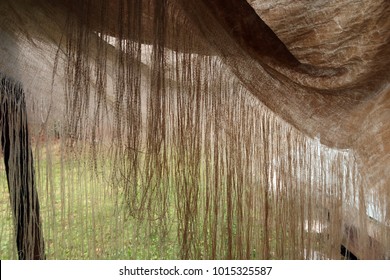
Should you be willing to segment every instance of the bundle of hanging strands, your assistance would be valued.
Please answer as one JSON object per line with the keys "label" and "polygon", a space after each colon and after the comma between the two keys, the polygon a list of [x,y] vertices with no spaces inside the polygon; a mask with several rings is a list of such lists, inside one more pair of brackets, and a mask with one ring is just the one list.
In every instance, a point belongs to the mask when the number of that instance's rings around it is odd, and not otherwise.
{"label": "bundle of hanging strands", "polygon": [[[98,259],[341,259],[340,249],[360,258],[388,258],[390,253],[389,224],[389,177],[374,181],[364,167],[364,158],[350,145],[340,119],[350,112],[343,103],[360,104],[364,93],[340,86],[348,73],[337,67],[313,67],[299,62],[264,22],[254,13],[243,23],[234,25],[230,12],[232,1],[227,1],[225,10],[218,10],[218,1],[126,0],[108,1],[8,1],[3,1],[0,28],[3,50],[1,54],[1,129],[5,171],[1,176],[1,217],[0,230],[1,258]],[[247,23],[262,31],[255,42],[245,32]],[[343,102],[336,104],[337,95],[332,93],[332,86],[345,93]],[[250,13],[249,4],[244,0],[235,13]],[[367,86],[371,91],[380,92],[381,87]],[[333,116],[324,110],[333,105]],[[374,207],[376,216],[369,219]]]}

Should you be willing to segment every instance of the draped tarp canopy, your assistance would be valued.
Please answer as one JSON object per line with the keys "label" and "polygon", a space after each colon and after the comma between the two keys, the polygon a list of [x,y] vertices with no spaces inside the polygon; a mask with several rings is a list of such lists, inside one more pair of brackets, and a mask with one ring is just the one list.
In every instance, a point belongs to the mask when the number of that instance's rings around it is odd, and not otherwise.
{"label": "draped tarp canopy", "polygon": [[2,182],[8,184],[11,204],[4,205],[4,218],[13,216],[11,223],[2,222],[0,236],[5,258],[126,258],[192,258],[196,259],[237,258],[340,258],[340,249],[360,258],[390,258],[390,2],[386,0],[354,1],[220,0],[138,0],[90,1],[0,0],[0,55],[2,147],[6,177]]}

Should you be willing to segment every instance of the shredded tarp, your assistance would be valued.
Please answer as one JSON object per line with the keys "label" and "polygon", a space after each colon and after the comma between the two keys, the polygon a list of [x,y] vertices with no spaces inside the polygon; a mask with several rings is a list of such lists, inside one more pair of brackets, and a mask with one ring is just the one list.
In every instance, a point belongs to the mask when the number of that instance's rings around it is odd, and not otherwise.
{"label": "shredded tarp", "polygon": [[[6,173],[13,176],[22,170],[33,167],[26,184],[3,179],[0,232],[1,258],[100,259],[132,258],[137,259],[338,259],[342,248],[361,259],[389,258],[390,172],[389,137],[390,129],[389,66],[390,10],[388,2],[375,0],[365,7],[347,4],[355,1],[307,1],[306,5],[280,1],[205,1],[185,0],[49,1],[5,0],[0,2],[0,63],[2,105],[22,90],[26,100],[18,110],[26,111],[30,145],[25,146],[27,153],[31,148],[32,158],[20,162],[20,153],[12,151],[4,166],[15,166]],[[24,220],[12,211],[18,203],[12,197],[12,190],[28,186],[38,193],[40,208],[24,213]],[[27,246],[18,245],[18,226],[22,220],[43,229],[27,233]],[[7,137],[5,126],[12,126],[11,131],[27,131],[26,127],[7,121],[11,114],[1,106],[2,139]],[[352,8],[358,11],[364,8],[367,13],[349,14]]]}

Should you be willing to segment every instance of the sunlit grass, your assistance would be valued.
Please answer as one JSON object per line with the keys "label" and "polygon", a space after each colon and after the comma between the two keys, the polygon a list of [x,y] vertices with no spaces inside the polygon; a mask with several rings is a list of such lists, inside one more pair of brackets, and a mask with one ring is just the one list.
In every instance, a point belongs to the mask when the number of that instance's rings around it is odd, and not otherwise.
{"label": "sunlit grass", "polygon": [[[47,259],[173,259],[177,258],[177,247],[174,243],[176,229],[174,223],[166,224],[167,230],[163,246],[160,235],[159,221],[142,221],[129,215],[123,201],[122,188],[113,188],[110,176],[110,162],[103,158],[99,159],[100,170],[92,170],[90,161],[85,158],[80,160],[70,155],[59,155],[57,150],[48,152],[43,149],[34,152],[36,184],[39,192],[41,218]],[[0,163],[0,239],[0,259],[17,259],[7,183],[3,162]]]}
{"label": "sunlit grass", "polygon": [[7,184],[6,175],[3,163],[1,163],[0,166],[0,259],[11,259],[16,258],[16,252],[13,231],[13,222],[11,212],[9,194]]}
{"label": "sunlit grass", "polygon": [[[157,175],[150,180],[141,174],[134,180],[129,180],[131,171],[127,158],[118,164],[112,157],[100,154],[93,161],[89,152],[72,150],[66,153],[64,148],[57,143],[34,149],[35,178],[40,200],[40,212],[47,259],[168,259],[191,258],[195,259],[226,258],[231,254],[232,258],[279,258],[283,256],[289,258],[303,258],[307,240],[311,240],[309,250],[323,250],[324,241],[322,237],[318,241],[303,230],[293,218],[304,208],[294,198],[279,200],[275,193],[267,193],[267,198],[260,184],[251,190],[243,186],[240,196],[234,191],[228,194],[226,178],[221,178],[217,186],[213,184],[212,177],[207,181],[204,174],[213,174],[216,170],[208,170],[200,164],[198,173],[192,174],[186,166],[178,164],[176,156],[169,158],[170,165],[163,174]],[[9,196],[4,167],[1,161],[0,166],[0,259],[17,259],[12,216],[10,210]],[[125,191],[128,184],[137,184],[138,191],[135,196],[133,188],[129,195],[132,200],[130,207],[126,204]],[[265,200],[275,203],[269,205],[270,219],[266,223],[263,214]],[[229,194],[237,203],[230,209],[230,216],[227,215],[227,198]],[[215,208],[206,206],[217,198],[218,213],[214,212]],[[241,207],[242,215],[238,214],[238,204],[250,203]],[[145,161],[140,156],[138,164],[142,165]],[[179,173],[175,175],[175,168],[181,168]],[[196,188],[199,194],[192,195]]]}

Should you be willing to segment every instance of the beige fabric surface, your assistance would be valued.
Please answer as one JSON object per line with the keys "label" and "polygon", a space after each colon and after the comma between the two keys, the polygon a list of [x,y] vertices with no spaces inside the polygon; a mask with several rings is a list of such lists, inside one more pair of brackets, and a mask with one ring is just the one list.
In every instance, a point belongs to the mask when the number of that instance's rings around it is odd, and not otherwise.
{"label": "beige fabric surface", "polygon": [[[34,155],[39,196],[44,205],[42,223],[47,258],[65,258],[70,250],[72,258],[125,258],[119,252],[129,251],[127,258],[233,259],[269,258],[284,259],[338,258],[341,243],[360,258],[389,258],[390,228],[390,2],[385,0],[356,1],[216,0],[83,1],[1,0],[0,5],[0,73],[22,84],[25,91],[29,128]],[[115,242],[109,244],[103,225],[105,220],[112,225]],[[106,204],[105,199],[113,200],[114,209],[98,217],[96,213]],[[77,235],[73,212],[83,213],[80,222],[84,230]],[[11,232],[7,246],[7,258],[15,258]],[[81,255],[72,243],[76,239],[86,245]],[[109,247],[119,253],[112,254]]]}

